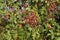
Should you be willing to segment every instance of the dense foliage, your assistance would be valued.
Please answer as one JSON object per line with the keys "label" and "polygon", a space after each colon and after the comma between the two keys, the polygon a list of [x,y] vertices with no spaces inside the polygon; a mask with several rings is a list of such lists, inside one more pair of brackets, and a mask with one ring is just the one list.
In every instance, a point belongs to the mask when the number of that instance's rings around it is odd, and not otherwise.
{"label": "dense foliage", "polygon": [[60,40],[60,0],[0,0],[0,40]]}

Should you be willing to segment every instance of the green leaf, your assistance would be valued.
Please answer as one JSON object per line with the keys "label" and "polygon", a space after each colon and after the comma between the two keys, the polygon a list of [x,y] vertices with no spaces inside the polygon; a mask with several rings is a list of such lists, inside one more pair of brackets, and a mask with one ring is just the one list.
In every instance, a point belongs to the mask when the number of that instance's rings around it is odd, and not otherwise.
{"label": "green leaf", "polygon": [[57,40],[60,40],[60,37],[58,37]]}
{"label": "green leaf", "polygon": [[38,0],[35,1],[38,2]]}

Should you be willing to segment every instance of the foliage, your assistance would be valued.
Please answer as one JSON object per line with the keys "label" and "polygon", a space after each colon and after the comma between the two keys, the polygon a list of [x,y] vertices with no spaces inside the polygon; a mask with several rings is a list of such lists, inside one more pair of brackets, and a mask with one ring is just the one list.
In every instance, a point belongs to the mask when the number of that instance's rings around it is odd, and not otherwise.
{"label": "foliage", "polygon": [[0,40],[60,40],[60,0],[0,0]]}

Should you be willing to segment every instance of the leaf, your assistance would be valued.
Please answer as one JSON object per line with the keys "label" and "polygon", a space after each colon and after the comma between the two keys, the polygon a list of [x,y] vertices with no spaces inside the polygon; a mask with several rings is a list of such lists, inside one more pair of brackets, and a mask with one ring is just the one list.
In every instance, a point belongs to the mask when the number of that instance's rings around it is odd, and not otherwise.
{"label": "leaf", "polygon": [[58,37],[57,40],[60,40],[60,37]]}
{"label": "leaf", "polygon": [[38,1],[39,0],[36,0],[36,4]]}
{"label": "leaf", "polygon": [[41,0],[41,2],[44,2],[44,0]]}
{"label": "leaf", "polygon": [[8,40],[11,40],[10,30],[9,32],[8,29],[6,34],[4,34],[4,38]]}

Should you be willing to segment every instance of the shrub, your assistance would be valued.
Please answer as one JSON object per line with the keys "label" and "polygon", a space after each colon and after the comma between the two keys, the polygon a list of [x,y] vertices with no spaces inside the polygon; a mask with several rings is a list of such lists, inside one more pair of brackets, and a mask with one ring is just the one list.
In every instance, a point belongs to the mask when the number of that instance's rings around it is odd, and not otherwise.
{"label": "shrub", "polygon": [[0,0],[0,40],[60,40],[60,0]]}

